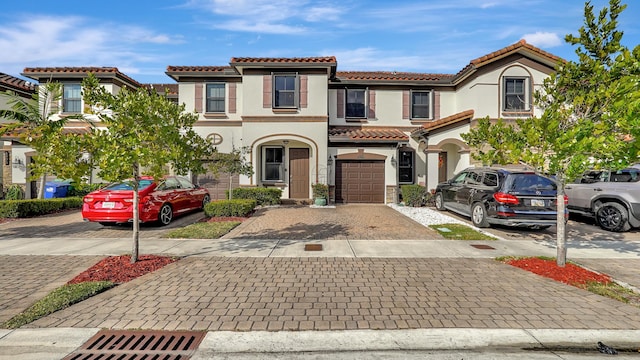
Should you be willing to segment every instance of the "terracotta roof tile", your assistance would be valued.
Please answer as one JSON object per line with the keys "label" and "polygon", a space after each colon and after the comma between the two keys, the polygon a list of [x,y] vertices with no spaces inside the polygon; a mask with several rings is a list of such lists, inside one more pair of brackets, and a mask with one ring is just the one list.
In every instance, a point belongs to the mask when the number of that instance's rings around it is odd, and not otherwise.
{"label": "terracotta roof tile", "polygon": [[223,72],[234,71],[231,66],[167,66],[167,72],[186,72],[190,73],[195,72]]}
{"label": "terracotta roof tile", "polygon": [[467,110],[462,112],[451,115],[434,121],[428,122],[424,124],[419,128],[413,131],[412,130],[412,134],[422,132],[429,130],[432,130],[452,124],[465,120],[469,120],[473,118],[474,114],[474,110]]}
{"label": "terracotta roof tile", "polygon": [[100,74],[112,74],[125,80],[137,86],[142,86],[142,84],[125,74],[119,71],[117,67],[30,67],[24,69],[23,73],[25,76],[43,74],[85,74],[90,72],[95,74],[99,77]]}
{"label": "terracotta roof tile", "polygon": [[373,142],[388,141],[390,142],[405,141],[409,140],[408,136],[400,130],[392,128],[357,128],[333,128],[329,129],[329,136],[331,141],[369,141]]}
{"label": "terracotta roof tile", "polygon": [[503,55],[508,54],[512,52],[521,48],[525,48],[542,56],[547,57],[555,61],[561,60],[561,58],[552,54],[542,50],[534,46],[527,43],[526,40],[523,39],[518,42],[504,48],[483,56],[475,59],[470,62],[471,64],[476,66],[486,62],[500,57]]}
{"label": "terracotta roof tile", "polygon": [[347,80],[368,80],[401,81],[431,81],[450,80],[454,75],[452,74],[437,74],[423,73],[401,72],[383,72],[345,71],[343,72],[339,71],[335,74],[337,78]]}
{"label": "terracotta roof tile", "polygon": [[26,92],[35,92],[37,86],[34,84],[13,76],[4,73],[0,73],[0,84],[13,89]]}
{"label": "terracotta roof tile", "polygon": [[144,87],[150,90],[154,89],[159,93],[174,94],[178,94],[179,86],[178,84],[169,84],[155,83],[153,84],[144,84]]}
{"label": "terracotta roof tile", "polygon": [[329,56],[325,57],[307,57],[285,58],[264,58],[242,57],[232,57],[230,63],[234,64],[249,63],[253,64],[260,63],[324,63],[333,64],[337,63],[335,56]]}

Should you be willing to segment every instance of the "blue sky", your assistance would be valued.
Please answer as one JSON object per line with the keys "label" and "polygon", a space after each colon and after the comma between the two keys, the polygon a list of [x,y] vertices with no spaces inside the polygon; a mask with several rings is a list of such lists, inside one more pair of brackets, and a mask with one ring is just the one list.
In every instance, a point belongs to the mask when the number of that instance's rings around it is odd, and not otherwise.
{"label": "blue sky", "polygon": [[[437,73],[456,73],[472,60],[524,39],[535,46],[569,60],[575,60],[574,48],[564,43],[564,36],[569,33],[576,34],[583,23],[584,0],[390,0],[386,1],[348,0],[188,0],[181,1],[143,0],[78,1],[25,0],[4,2],[0,16],[0,72],[18,76],[25,67],[44,66],[114,66],[140,82],[168,83],[173,81],[163,73],[168,65],[228,65],[230,57],[302,57],[335,55],[338,61],[338,70],[387,71],[403,71]],[[628,6],[621,16],[619,27],[624,32],[623,43],[631,49],[640,43],[640,0],[623,0]],[[609,3],[605,0],[593,0],[592,4],[599,10]]]}

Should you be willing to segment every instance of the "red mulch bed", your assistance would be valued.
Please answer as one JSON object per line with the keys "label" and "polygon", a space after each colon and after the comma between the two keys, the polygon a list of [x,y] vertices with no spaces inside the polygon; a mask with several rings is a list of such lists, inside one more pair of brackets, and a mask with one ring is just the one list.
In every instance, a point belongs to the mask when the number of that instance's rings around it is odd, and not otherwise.
{"label": "red mulch bed", "polygon": [[574,264],[566,263],[564,267],[559,267],[554,259],[544,259],[533,257],[528,258],[508,259],[506,263],[548,278],[581,288],[584,288],[586,283],[595,282],[603,284],[608,284],[612,282],[611,278],[607,275],[603,274],[599,274],[585,269]]}
{"label": "red mulch bed", "polygon": [[127,282],[145,274],[160,269],[166,265],[178,260],[174,258],[152,255],[142,255],[138,257],[138,261],[132,264],[130,261],[130,255],[123,255],[121,256],[115,256],[107,257],[69,281],[68,284],[73,284],[91,281],[110,281],[114,283],[122,283]]}

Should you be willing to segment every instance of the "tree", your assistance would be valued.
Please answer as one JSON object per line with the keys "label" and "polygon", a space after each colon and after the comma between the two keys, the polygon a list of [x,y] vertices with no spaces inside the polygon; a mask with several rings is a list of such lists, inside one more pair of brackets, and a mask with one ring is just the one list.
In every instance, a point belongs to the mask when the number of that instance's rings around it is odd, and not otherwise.
{"label": "tree", "polygon": [[[632,53],[621,45],[622,32],[617,30],[617,19],[626,6],[620,4],[620,0],[610,0],[610,7],[601,9],[597,18],[589,1],[585,3],[584,12],[585,21],[577,36],[567,35],[564,40],[577,47],[578,61],[561,62],[557,65],[555,73],[546,78],[540,90],[536,92],[535,103],[543,112],[541,116],[528,119],[518,119],[515,124],[496,123],[492,125],[486,120],[463,137],[470,145],[479,148],[487,147],[493,149],[493,153],[483,152],[474,157],[493,160],[497,163],[523,162],[543,172],[554,175],[558,183],[557,262],[560,267],[566,264],[566,240],[564,186],[568,180],[574,179],[590,167],[620,167],[638,159],[638,141],[640,134],[637,128],[638,101],[638,57],[640,51],[637,47]],[[635,97],[635,109],[628,101]]]}
{"label": "tree", "polygon": [[210,168],[216,174],[223,172],[229,175],[229,180],[228,197],[230,201],[232,198],[232,176],[237,174],[249,176],[253,175],[254,171],[251,163],[247,161],[245,155],[248,149],[244,148],[236,148],[234,147],[231,153],[223,153],[217,152],[214,156]]}
{"label": "tree", "polygon": [[192,128],[197,119],[195,114],[185,112],[184,106],[173,103],[154,91],[150,92],[143,88],[135,90],[123,88],[116,94],[111,93],[101,86],[95,75],[90,74],[82,83],[84,102],[89,105],[103,127],[98,127],[95,121],[88,115],[87,120],[92,124],[91,133],[87,138],[87,147],[93,149],[92,154],[93,162],[100,169],[98,175],[105,180],[114,182],[129,179],[133,189],[133,242],[131,262],[137,262],[139,247],[139,199],[138,188],[141,169],[147,174],[157,179],[166,174],[169,165],[175,173],[184,174],[191,172],[199,173],[204,171],[202,160],[210,158],[215,151],[206,140],[198,135]]}
{"label": "tree", "polygon": [[77,115],[73,115],[53,120],[52,116],[56,114],[61,110],[60,103],[62,96],[62,85],[57,82],[48,82],[39,87],[37,92],[33,94],[31,99],[26,99],[10,91],[1,94],[10,106],[10,110],[0,110],[0,117],[4,117],[12,122],[0,126],[0,135],[15,134],[20,142],[34,149],[36,153],[33,157],[35,163],[30,165],[31,177],[40,179],[38,198],[43,199],[47,173],[51,173],[64,178],[70,178],[77,181],[91,170],[88,163],[82,160],[80,134],[64,133],[64,127],[69,120],[81,118]]}

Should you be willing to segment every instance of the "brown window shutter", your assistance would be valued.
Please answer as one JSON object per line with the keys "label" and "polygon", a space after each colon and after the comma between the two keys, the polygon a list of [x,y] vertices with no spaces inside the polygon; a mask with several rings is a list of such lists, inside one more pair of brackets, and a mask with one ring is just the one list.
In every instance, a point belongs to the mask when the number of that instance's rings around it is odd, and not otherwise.
{"label": "brown window shutter", "polygon": [[235,83],[228,83],[229,94],[228,99],[229,97],[229,113],[236,113],[237,109],[236,103],[236,96],[237,84]]}
{"label": "brown window shutter", "polygon": [[434,120],[436,120],[440,119],[440,93],[439,91],[435,91],[433,92],[434,96],[434,107],[433,116]]}
{"label": "brown window shutter", "polygon": [[308,106],[308,75],[300,75],[300,108],[307,108]]}
{"label": "brown window shutter", "polygon": [[263,108],[271,108],[272,106],[272,79],[270,75],[264,75],[263,80]]}
{"label": "brown window shutter", "polygon": [[199,113],[203,113],[203,86],[205,86],[201,83],[196,83],[195,86],[195,111]]}
{"label": "brown window shutter", "polygon": [[410,93],[408,90],[404,90],[402,96],[402,118],[405,119],[409,119],[410,115]]}
{"label": "brown window shutter", "polygon": [[367,117],[370,119],[375,119],[376,115],[375,110],[376,106],[375,97],[375,90],[369,90],[369,108]]}
{"label": "brown window shutter", "polygon": [[345,90],[343,89],[338,89],[337,92],[337,118],[343,118],[345,117],[344,110]]}

